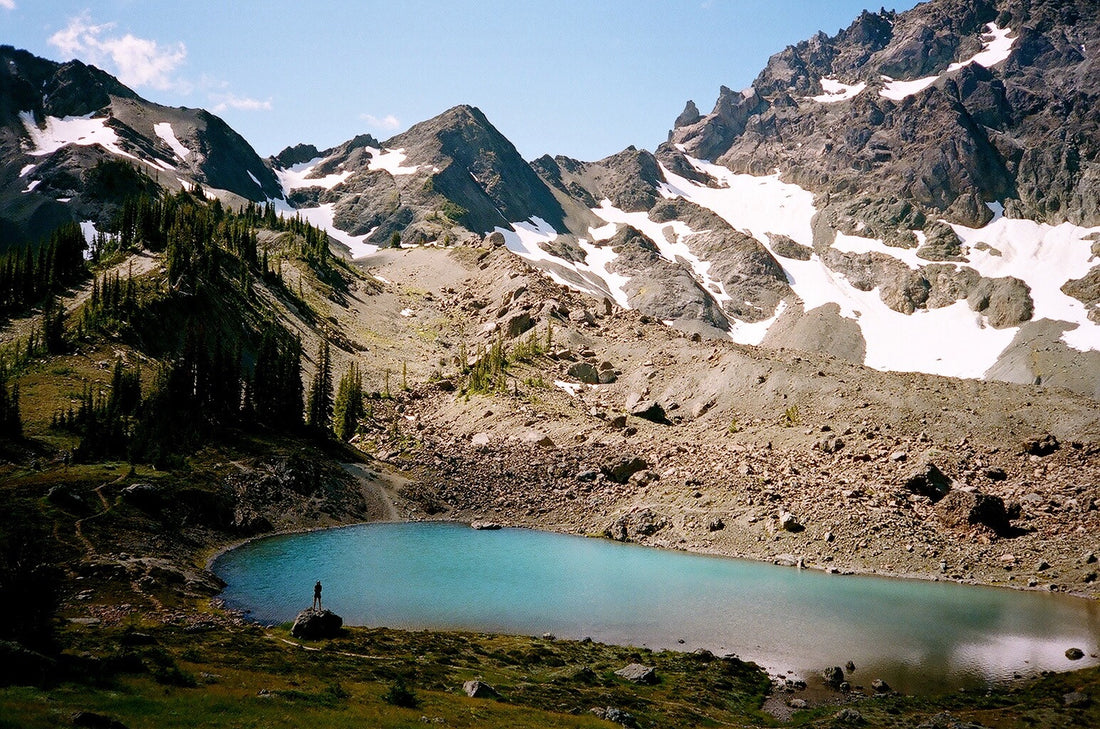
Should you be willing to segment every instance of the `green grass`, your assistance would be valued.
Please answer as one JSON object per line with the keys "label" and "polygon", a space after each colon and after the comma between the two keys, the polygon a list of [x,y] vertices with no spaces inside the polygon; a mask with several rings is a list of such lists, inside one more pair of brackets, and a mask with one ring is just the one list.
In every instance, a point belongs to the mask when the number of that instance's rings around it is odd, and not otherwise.
{"label": "green grass", "polygon": [[[768,680],[749,664],[590,643],[464,633],[439,633],[354,629],[344,639],[316,644],[317,651],[288,644],[285,630],[263,631],[253,626],[189,634],[178,628],[145,626],[141,632],[153,636],[153,644],[131,645],[124,628],[71,628],[65,630],[70,655],[81,655],[101,667],[88,682],[70,681],[48,688],[11,687],[0,689],[0,716],[19,717],[19,727],[56,726],[81,709],[117,718],[130,728],[195,726],[196,719],[208,727],[295,726],[354,727],[418,726],[421,716],[442,718],[448,727],[607,727],[589,712],[592,707],[618,706],[637,716],[644,726],[703,726],[763,720],[757,712]],[[636,686],[614,676],[614,670],[639,659],[657,667],[661,679],[656,686]],[[389,704],[382,698],[399,679],[415,692],[420,706],[409,710]],[[470,699],[461,692],[462,683],[475,677],[490,682],[502,694],[500,700]]]}

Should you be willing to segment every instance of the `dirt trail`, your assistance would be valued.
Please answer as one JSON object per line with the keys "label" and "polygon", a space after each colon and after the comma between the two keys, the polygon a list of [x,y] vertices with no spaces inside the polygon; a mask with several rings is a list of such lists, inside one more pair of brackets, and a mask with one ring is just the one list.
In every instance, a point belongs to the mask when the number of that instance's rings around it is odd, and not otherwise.
{"label": "dirt trail", "polygon": [[340,465],[345,471],[359,480],[365,497],[379,509],[378,513],[381,521],[402,521],[401,517],[394,501],[395,491],[399,489],[398,477],[381,472],[374,472],[364,464],[344,463]]}

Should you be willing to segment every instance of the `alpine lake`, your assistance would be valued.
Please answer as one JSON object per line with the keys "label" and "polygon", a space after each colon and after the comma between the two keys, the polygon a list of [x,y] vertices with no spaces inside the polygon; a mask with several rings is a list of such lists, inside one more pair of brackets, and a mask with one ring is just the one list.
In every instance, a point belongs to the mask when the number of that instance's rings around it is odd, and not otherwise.
{"label": "alpine lake", "polygon": [[[323,605],[342,616],[348,625],[540,635],[685,651],[704,649],[753,661],[772,673],[819,682],[822,668],[854,662],[853,683],[868,684],[877,677],[905,693],[932,694],[1051,671],[1060,671],[1100,664],[1100,602],[1062,595],[917,580],[848,576],[523,529],[478,530],[456,523],[376,523],[257,539],[220,555],[211,567],[228,584],[222,595],[226,605],[261,623],[286,623],[311,602],[314,581],[323,582]],[[1083,649],[1084,659],[1069,660],[1067,648]]]}

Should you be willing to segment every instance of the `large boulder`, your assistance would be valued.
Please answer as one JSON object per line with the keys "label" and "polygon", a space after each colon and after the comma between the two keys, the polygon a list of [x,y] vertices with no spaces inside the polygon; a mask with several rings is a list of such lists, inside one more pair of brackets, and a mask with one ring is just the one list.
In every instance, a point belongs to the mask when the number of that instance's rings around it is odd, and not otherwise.
{"label": "large boulder", "polygon": [[903,487],[916,494],[928,497],[934,502],[940,501],[951,489],[951,480],[934,464],[930,462],[925,462],[908,471],[902,478]]}
{"label": "large boulder", "polygon": [[499,693],[489,684],[479,680],[470,680],[463,683],[463,689],[467,696],[474,698],[499,698]]}
{"label": "large boulder", "polygon": [[1003,533],[1009,530],[1009,519],[1003,499],[998,496],[986,494],[976,491],[953,491],[945,496],[936,506],[937,515],[945,525],[955,528],[967,528],[973,526],[984,526],[998,533]]}
{"label": "large boulder", "polygon": [[626,455],[622,457],[604,464],[601,469],[608,478],[617,483],[627,483],[632,475],[649,467],[647,463],[643,458],[636,456]]}
{"label": "large boulder", "polygon": [[340,616],[326,609],[310,608],[299,612],[291,629],[291,636],[306,640],[317,640],[333,638],[339,636],[342,631],[343,621]]}
{"label": "large boulder", "polygon": [[626,666],[615,672],[615,675],[628,681],[639,684],[653,684],[657,682],[657,676],[654,668],[640,664],[634,663]]}

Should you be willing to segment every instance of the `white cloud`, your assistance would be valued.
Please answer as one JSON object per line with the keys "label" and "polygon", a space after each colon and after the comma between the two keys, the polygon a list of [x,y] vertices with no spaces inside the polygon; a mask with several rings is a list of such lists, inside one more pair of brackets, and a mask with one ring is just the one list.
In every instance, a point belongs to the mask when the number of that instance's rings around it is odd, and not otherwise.
{"label": "white cloud", "polygon": [[12,10],[16,9],[16,5],[14,0],[0,0],[0,8],[8,10]]}
{"label": "white cloud", "polygon": [[371,128],[383,131],[393,131],[397,129],[401,126],[399,119],[395,116],[390,114],[380,118],[370,114],[361,114],[360,118],[366,121]]}
{"label": "white cloud", "polygon": [[231,93],[221,93],[217,94],[210,94],[210,100],[216,104],[210,110],[216,113],[220,113],[230,109],[246,111],[270,111],[273,107],[271,100],[260,100],[248,97],[241,97]]}
{"label": "white cloud", "polygon": [[[115,27],[115,23],[93,24],[89,15],[85,13],[70,19],[67,27],[53,34],[48,40],[49,44],[57,48],[64,54],[80,58],[85,61],[114,71],[122,82],[132,87],[150,87],[161,90],[174,90],[187,93],[191,85],[174,77],[173,72],[186,60],[187,50],[182,42],[161,46],[157,41],[135,37],[130,33],[120,36],[109,34]],[[14,7],[14,0],[0,0],[0,4],[9,3]]]}

